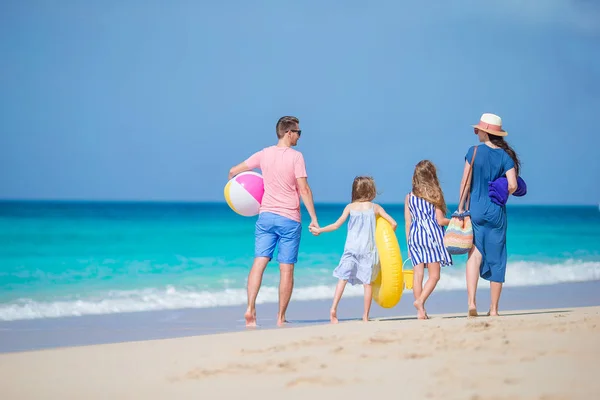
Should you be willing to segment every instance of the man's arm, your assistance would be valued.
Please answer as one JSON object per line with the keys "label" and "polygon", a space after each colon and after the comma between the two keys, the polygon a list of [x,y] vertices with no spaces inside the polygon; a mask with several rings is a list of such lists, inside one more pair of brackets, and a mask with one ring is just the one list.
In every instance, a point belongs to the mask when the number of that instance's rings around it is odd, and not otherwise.
{"label": "man's arm", "polygon": [[246,163],[247,162],[243,162],[233,167],[229,170],[229,174],[228,178],[229,180],[233,178],[235,176],[243,172],[251,170]]}
{"label": "man's arm", "polygon": [[229,172],[229,180],[235,176],[243,172],[249,171],[260,167],[261,158],[262,158],[263,151],[262,150],[255,153],[243,162],[231,168]]}
{"label": "man's arm", "polygon": [[319,226],[315,210],[312,192],[305,176],[301,178],[297,178],[297,182],[299,190],[300,195],[307,210],[311,218],[311,222],[309,227],[319,228]]}

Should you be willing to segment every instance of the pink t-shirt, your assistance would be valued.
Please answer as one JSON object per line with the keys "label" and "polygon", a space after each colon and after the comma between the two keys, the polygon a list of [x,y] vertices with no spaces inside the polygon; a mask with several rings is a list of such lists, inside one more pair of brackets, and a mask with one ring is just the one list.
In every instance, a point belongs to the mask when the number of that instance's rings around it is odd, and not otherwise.
{"label": "pink t-shirt", "polygon": [[263,176],[265,190],[260,208],[260,212],[271,212],[299,222],[301,221],[299,191],[297,183],[298,178],[307,177],[306,169],[304,159],[302,153],[289,147],[284,147],[272,146],[263,149],[249,157],[245,162],[250,169],[260,168]]}

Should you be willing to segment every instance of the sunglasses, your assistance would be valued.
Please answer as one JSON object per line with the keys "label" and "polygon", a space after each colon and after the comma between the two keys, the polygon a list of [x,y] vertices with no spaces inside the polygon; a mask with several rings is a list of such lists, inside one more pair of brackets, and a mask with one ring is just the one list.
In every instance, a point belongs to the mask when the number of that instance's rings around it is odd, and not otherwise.
{"label": "sunglasses", "polygon": [[298,134],[298,136],[301,136],[301,130],[293,130],[293,129],[289,131],[294,132]]}

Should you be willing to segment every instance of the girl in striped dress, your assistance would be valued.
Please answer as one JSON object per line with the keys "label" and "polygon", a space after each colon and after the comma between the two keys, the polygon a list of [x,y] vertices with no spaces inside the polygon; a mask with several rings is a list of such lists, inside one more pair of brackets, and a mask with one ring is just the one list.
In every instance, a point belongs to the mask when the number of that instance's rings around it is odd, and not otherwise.
{"label": "girl in striped dress", "polygon": [[[422,319],[428,319],[425,307],[425,302],[433,291],[440,278],[440,266],[452,265],[452,258],[443,244],[444,230],[443,226],[447,226],[450,221],[446,216],[447,209],[443,193],[438,180],[435,166],[429,160],[423,160],[418,163],[415,168],[412,181],[412,192],[407,195],[405,201],[405,221],[406,235],[408,242],[408,254],[413,266],[413,292],[415,300],[413,304],[417,310],[417,318]],[[423,287],[424,267],[428,267],[428,279]]]}

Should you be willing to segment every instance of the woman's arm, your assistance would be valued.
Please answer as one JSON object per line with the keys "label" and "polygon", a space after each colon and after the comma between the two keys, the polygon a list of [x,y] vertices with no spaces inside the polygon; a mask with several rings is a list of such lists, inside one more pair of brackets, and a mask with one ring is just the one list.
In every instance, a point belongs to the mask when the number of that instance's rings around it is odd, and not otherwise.
{"label": "woman's arm", "polygon": [[436,218],[437,222],[440,226],[448,226],[450,219],[448,219],[442,211],[438,208],[435,209],[436,214]]}
{"label": "woman's arm", "polygon": [[374,204],[375,213],[383,218],[388,221],[391,225],[394,231],[395,231],[397,227],[397,223],[380,205]]}
{"label": "woman's arm", "polygon": [[508,183],[508,189],[509,195],[511,195],[517,190],[518,186],[516,174],[516,172],[514,168],[512,168],[506,172],[506,175]]}
{"label": "woman's arm", "polygon": [[351,206],[347,205],[344,210],[342,214],[335,223],[326,226],[321,228],[309,227],[310,231],[315,235],[319,235],[320,233],[329,232],[339,229],[340,226],[346,221],[350,211],[350,207]]}

